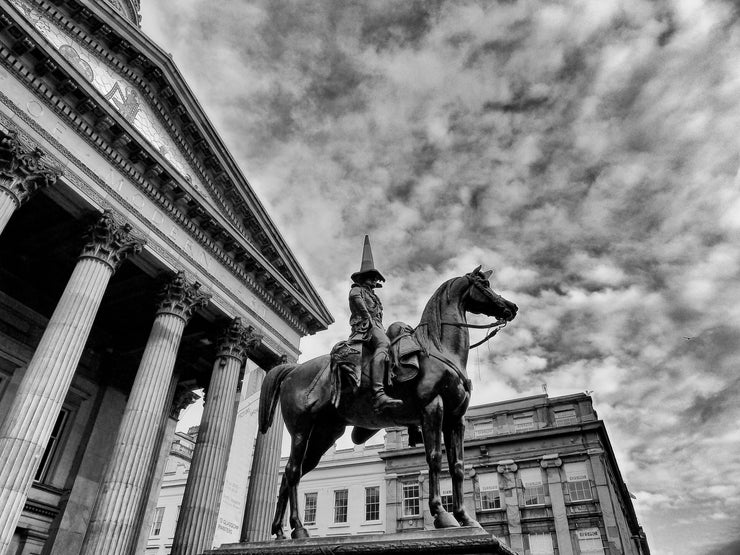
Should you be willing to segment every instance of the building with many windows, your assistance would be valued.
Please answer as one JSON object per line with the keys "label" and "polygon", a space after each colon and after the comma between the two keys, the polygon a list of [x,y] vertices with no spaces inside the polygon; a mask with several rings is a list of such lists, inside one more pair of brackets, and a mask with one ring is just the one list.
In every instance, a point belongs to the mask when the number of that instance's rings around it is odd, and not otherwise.
{"label": "building with many windows", "polygon": [[[472,407],[466,415],[465,461],[466,477],[464,494],[466,508],[484,527],[522,555],[584,555],[588,554],[621,555],[649,555],[649,550],[645,536],[637,520],[628,490],[622,478],[603,421],[599,420],[588,394],[556,397],[542,395]],[[428,472],[422,447],[409,447],[406,428],[394,428],[387,431],[384,445],[370,448],[331,452],[324,461],[301,481],[299,497],[304,513],[316,522],[315,529],[318,534],[361,534],[371,526],[389,533],[416,531],[434,527],[428,508]],[[382,480],[380,522],[369,521],[365,515],[374,515],[374,499],[370,492]],[[442,503],[450,511],[452,500],[450,475],[445,471],[441,479]],[[351,476],[363,476],[359,484],[337,472],[337,459],[341,459],[342,468],[352,468]],[[355,518],[340,522],[346,512]],[[342,509],[337,513],[337,498]],[[349,492],[347,504],[343,492]]]}

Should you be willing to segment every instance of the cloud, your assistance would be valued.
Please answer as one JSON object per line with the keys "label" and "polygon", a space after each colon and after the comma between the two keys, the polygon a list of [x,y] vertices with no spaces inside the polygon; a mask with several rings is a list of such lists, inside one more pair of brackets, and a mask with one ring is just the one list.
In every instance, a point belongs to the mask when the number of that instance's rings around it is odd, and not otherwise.
{"label": "cloud", "polygon": [[[481,264],[495,268],[494,288],[521,307],[518,317],[489,344],[472,353],[468,367],[477,403],[540,392],[545,382],[551,395],[593,390],[595,408],[605,420],[628,486],[639,493],[636,505],[657,553],[682,552],[684,544],[705,553],[716,540],[736,538],[726,519],[712,517],[740,511],[737,427],[740,410],[737,370],[740,359],[740,178],[740,28],[736,4],[719,0],[520,2],[315,2],[190,0],[143,3],[144,29],[171,53],[337,320],[329,331],[303,341],[305,356],[320,354],[348,333],[347,279],[359,266],[363,234],[370,233],[377,264],[389,279],[382,293],[388,322],[400,319],[415,324],[427,298],[441,282]],[[696,514],[711,522],[714,537],[688,538],[671,522]]]}

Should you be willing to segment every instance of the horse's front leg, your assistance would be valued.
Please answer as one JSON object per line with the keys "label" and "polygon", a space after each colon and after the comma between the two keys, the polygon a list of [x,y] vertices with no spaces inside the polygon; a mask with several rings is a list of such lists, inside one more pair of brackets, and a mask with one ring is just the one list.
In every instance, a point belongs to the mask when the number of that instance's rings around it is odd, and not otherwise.
{"label": "horse's front leg", "polygon": [[456,418],[451,422],[445,422],[444,429],[444,437],[449,469],[452,483],[453,503],[453,514],[456,520],[463,526],[481,526],[478,522],[469,516],[464,506],[463,487],[465,475],[464,470],[464,448],[463,444],[464,434],[464,422],[463,418]]}
{"label": "horse's front leg", "polygon": [[458,527],[458,522],[442,507],[439,484],[439,477],[442,461],[442,434],[443,406],[441,398],[436,397],[423,409],[422,418],[422,429],[427,462],[429,470],[429,504],[430,512],[434,519],[435,528]]}

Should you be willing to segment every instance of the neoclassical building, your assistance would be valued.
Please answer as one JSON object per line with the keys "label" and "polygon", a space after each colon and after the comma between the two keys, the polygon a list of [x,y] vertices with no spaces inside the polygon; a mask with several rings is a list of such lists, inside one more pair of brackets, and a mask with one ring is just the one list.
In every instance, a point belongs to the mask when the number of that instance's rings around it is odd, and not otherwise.
{"label": "neoclassical building", "polygon": [[[4,0],[0,5],[0,554],[131,554],[143,551],[149,533],[159,484],[179,411],[195,398],[194,390],[205,389],[204,411],[181,508],[173,554],[199,553],[213,541],[241,383],[257,389],[264,373],[281,360],[297,360],[300,337],[325,329],[333,319],[167,54],[139,31],[138,0]],[[280,426],[271,432],[256,439],[250,460],[241,461],[244,475],[251,474],[242,535],[250,539],[266,538],[275,474],[279,460]]]}

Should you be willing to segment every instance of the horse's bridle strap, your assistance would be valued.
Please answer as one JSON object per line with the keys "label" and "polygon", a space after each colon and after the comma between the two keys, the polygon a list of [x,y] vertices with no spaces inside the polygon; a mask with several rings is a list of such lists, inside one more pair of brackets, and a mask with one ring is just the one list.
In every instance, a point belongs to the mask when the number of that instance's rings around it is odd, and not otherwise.
{"label": "horse's bridle strap", "polygon": [[479,329],[491,329],[491,331],[480,341],[469,347],[469,351],[481,345],[489,340],[497,334],[502,328],[506,326],[508,322],[505,320],[498,319],[497,321],[491,324],[479,325],[457,322],[442,322],[442,325],[447,325],[457,327]]}

